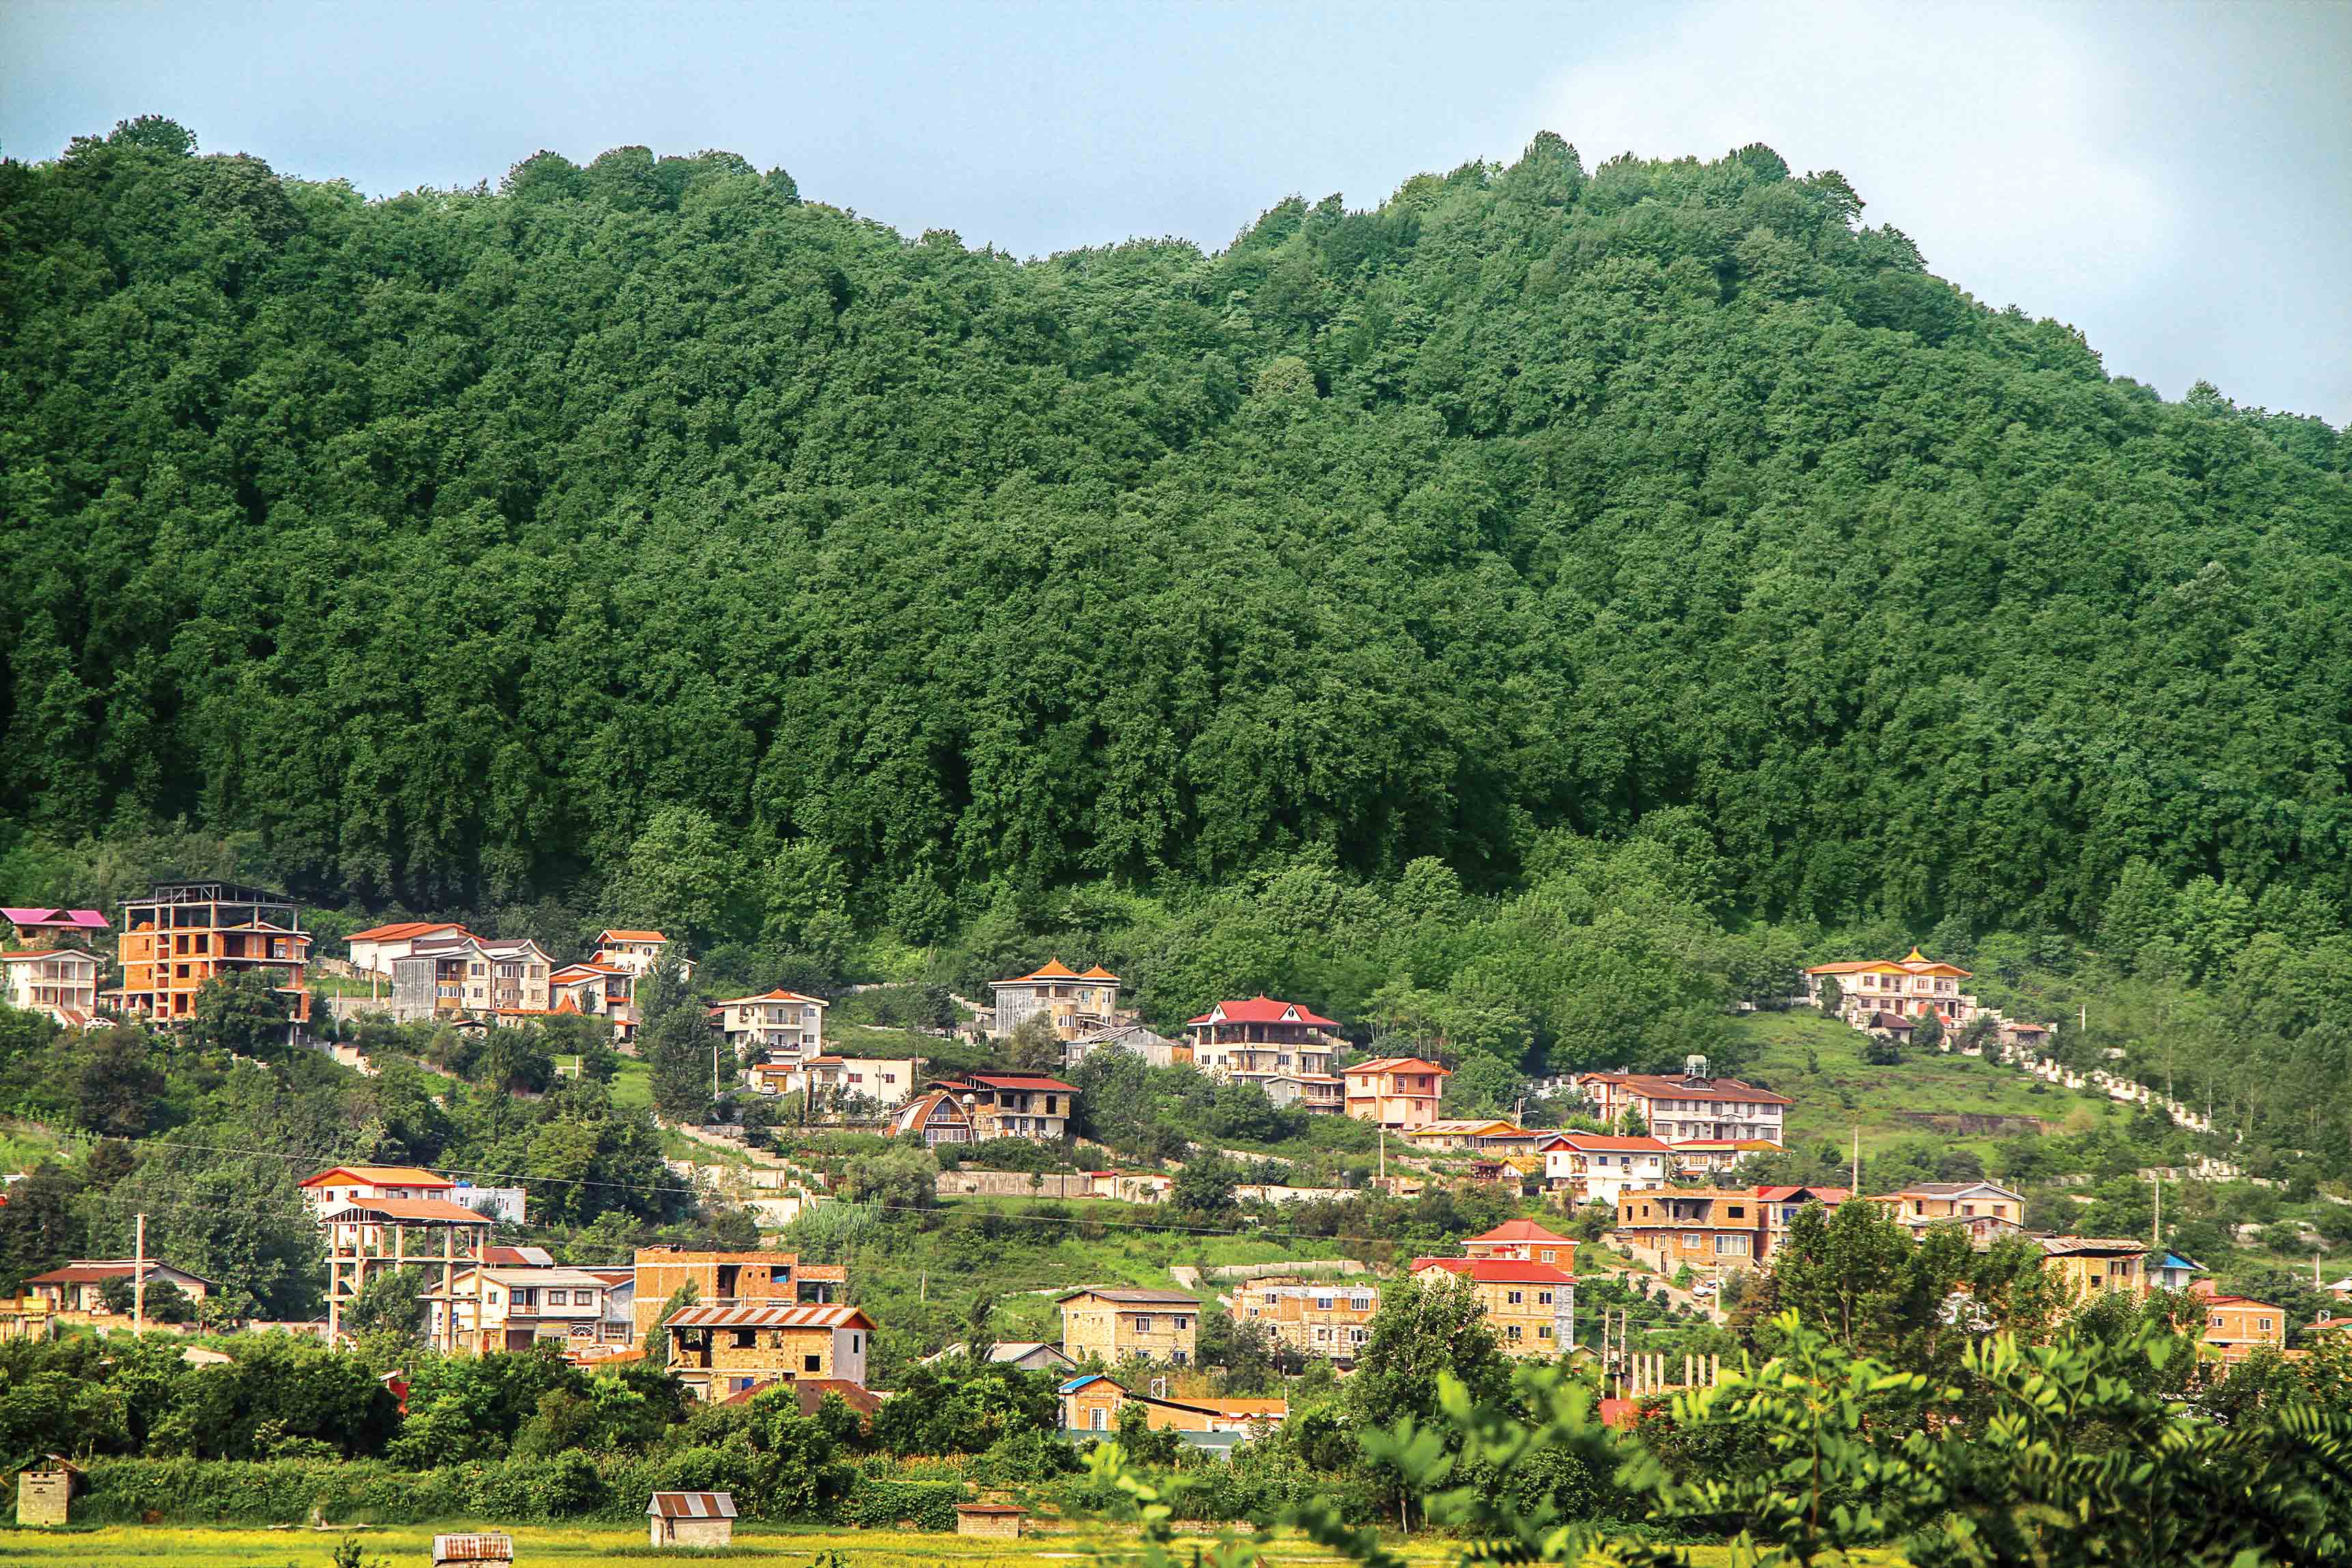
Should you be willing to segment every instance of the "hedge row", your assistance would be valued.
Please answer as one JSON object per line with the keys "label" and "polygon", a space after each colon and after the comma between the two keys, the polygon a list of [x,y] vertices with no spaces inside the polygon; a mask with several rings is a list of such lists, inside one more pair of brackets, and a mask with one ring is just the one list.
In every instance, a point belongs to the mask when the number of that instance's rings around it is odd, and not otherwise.
{"label": "hedge row", "polygon": [[[454,1520],[633,1521],[641,1518],[649,1493],[662,1490],[732,1490],[748,1517],[790,1517],[761,1510],[760,1497],[747,1494],[719,1450],[691,1449],[657,1457],[563,1454],[551,1458],[469,1463],[421,1470],[399,1469],[379,1461],[283,1460],[257,1462],[120,1458],[87,1462],[87,1494],[76,1505],[77,1518],[93,1522],[222,1523],[302,1522],[316,1511],[331,1522],[418,1524]],[[952,1530],[955,1503],[968,1495],[961,1482],[898,1480],[855,1475],[845,1492],[809,1518],[884,1529],[908,1521],[923,1530]]]}

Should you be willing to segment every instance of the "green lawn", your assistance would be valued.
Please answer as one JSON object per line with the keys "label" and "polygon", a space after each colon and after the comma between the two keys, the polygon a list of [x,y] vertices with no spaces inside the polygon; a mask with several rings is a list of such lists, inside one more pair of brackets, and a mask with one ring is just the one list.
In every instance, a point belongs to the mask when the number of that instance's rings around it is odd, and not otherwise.
{"label": "green lawn", "polygon": [[[996,1568],[1010,1564],[1087,1563],[1098,1549],[1115,1554],[1133,1547],[1132,1532],[1113,1525],[1052,1525],[1015,1543],[893,1531],[799,1531],[751,1523],[739,1526],[734,1547],[725,1551],[650,1550],[643,1529],[619,1526],[522,1526],[511,1528],[518,1568],[602,1568],[625,1563],[743,1561],[802,1568],[829,1550],[844,1552],[852,1568]],[[110,1526],[50,1531],[0,1528],[0,1563],[12,1568],[109,1568],[134,1564],[193,1568],[331,1568],[334,1550],[347,1537],[331,1530]],[[369,1566],[426,1564],[434,1533],[499,1527],[470,1521],[457,1524],[373,1529],[356,1535]],[[1265,1561],[1274,1568],[1338,1568],[1343,1560],[1292,1534],[1278,1532],[1265,1541]],[[1455,1560],[1461,1543],[1443,1537],[1422,1536],[1392,1544],[1412,1563],[1433,1565]],[[1724,1568],[1731,1561],[1727,1547],[1688,1547],[1694,1568]],[[1207,1540],[1179,1542],[1180,1555]],[[1865,1553],[1861,1562],[1892,1562]]]}
{"label": "green lawn", "polygon": [[610,1089],[612,1101],[615,1109],[625,1111],[649,1107],[651,1103],[649,1071],[643,1060],[623,1056]]}
{"label": "green lawn", "polygon": [[2103,1097],[2037,1083],[2019,1070],[1979,1059],[1930,1051],[1906,1051],[1897,1065],[1868,1065],[1861,1058],[1867,1037],[1808,1008],[1744,1016],[1732,1026],[1754,1048],[1743,1070],[1797,1101],[1789,1113],[1787,1140],[1790,1146],[1809,1149],[1826,1142],[1846,1150],[1858,1124],[1865,1154],[1900,1141],[1927,1137],[1987,1155],[1995,1144],[2024,1129],[1982,1134],[1939,1126],[1924,1115],[1975,1113],[2033,1118],[2053,1133],[2082,1132],[2129,1116],[2129,1112]]}
{"label": "green lawn", "polygon": [[[750,1523],[740,1525],[732,1550],[653,1552],[642,1528],[614,1526],[520,1526],[511,1528],[518,1568],[553,1563],[580,1568],[647,1561],[746,1561],[777,1564],[810,1564],[824,1551],[843,1551],[854,1568],[991,1568],[1012,1563],[1085,1562],[1097,1546],[1115,1551],[1132,1544],[1132,1535],[1117,1526],[1054,1526],[1015,1543],[895,1531],[796,1531]],[[332,1553],[345,1536],[331,1530],[110,1526],[54,1531],[0,1529],[0,1563],[14,1568],[110,1568],[128,1564],[198,1568],[331,1568]],[[499,1527],[470,1522],[436,1527],[410,1526],[367,1530],[357,1534],[367,1562],[404,1567],[428,1563],[431,1538],[436,1532]],[[1270,1541],[1266,1560],[1279,1568],[1335,1568],[1340,1560],[1303,1540],[1285,1535]],[[1417,1563],[1437,1563],[1453,1556],[1454,1542],[1425,1537],[1404,1543],[1404,1553]],[[1698,1560],[1711,1564],[1727,1559],[1712,1551]]]}

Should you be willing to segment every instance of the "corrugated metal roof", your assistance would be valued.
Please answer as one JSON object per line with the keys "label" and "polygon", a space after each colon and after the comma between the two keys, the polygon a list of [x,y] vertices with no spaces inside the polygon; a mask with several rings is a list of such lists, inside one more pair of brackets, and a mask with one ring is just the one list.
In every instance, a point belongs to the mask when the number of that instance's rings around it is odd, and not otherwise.
{"label": "corrugated metal roof", "polygon": [[835,1329],[862,1327],[870,1331],[874,1324],[860,1309],[838,1304],[771,1304],[749,1302],[733,1304],[715,1303],[683,1307],[668,1319],[669,1327],[757,1327]]}
{"label": "corrugated metal roof", "polygon": [[646,1511],[646,1514],[674,1519],[734,1519],[739,1516],[730,1492],[676,1491],[658,1491],[652,1494]]}

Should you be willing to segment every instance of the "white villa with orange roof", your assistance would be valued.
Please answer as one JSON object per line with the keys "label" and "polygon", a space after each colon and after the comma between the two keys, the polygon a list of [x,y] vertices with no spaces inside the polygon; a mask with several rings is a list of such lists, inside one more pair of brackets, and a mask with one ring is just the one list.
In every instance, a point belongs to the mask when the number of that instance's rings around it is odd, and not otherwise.
{"label": "white villa with orange roof", "polygon": [[[639,977],[650,972],[660,961],[671,941],[658,930],[608,929],[600,933],[593,961]],[[695,967],[690,960],[680,959],[679,969],[682,977],[691,978]]]}
{"label": "white villa with orange roof", "polygon": [[1679,1076],[1617,1071],[1591,1071],[1573,1075],[1572,1082],[1594,1103],[1602,1120],[1615,1125],[1628,1112],[1639,1116],[1648,1134],[1675,1146],[1688,1141],[1758,1143],[1780,1147],[1784,1142],[1784,1109],[1793,1103],[1789,1098],[1735,1078],[1711,1076],[1705,1056],[1686,1057],[1685,1071]]}
{"label": "white villa with orange roof", "polygon": [[780,988],[762,993],[712,1003],[709,1015],[730,1046],[740,1050],[747,1046],[760,1051],[768,1063],[802,1061],[823,1053],[823,1014],[829,1002]]}
{"label": "white villa with orange roof", "polygon": [[1345,1110],[1350,1118],[1371,1121],[1392,1130],[1408,1131],[1437,1120],[1445,1081],[1452,1071],[1435,1062],[1416,1057],[1377,1058],[1348,1066],[1343,1070]]}
{"label": "white villa with orange roof", "polygon": [[550,976],[551,1014],[574,1013],[609,1019],[616,1036],[625,1040],[633,1037],[638,1019],[635,992],[636,976],[625,969],[593,961],[585,961],[560,967]]}
{"label": "white villa with orange roof", "polygon": [[1058,1038],[1066,1041],[1114,1026],[1120,1021],[1117,1005],[1121,978],[1097,965],[1082,973],[1071,969],[1055,958],[1030,974],[992,983],[996,1003],[989,1032],[993,1039],[1011,1035],[1026,1019],[1042,1014],[1049,1019]]}
{"label": "white villa with orange roof", "polygon": [[1846,961],[1815,966],[1805,970],[1808,998],[1817,1008],[1822,1004],[1822,982],[1834,977],[1842,993],[1837,1015],[1858,1027],[1867,1027],[1875,1014],[1885,1013],[1913,1020],[1932,1010],[1948,1029],[1968,1023],[1979,1010],[1977,997],[1961,991],[1961,982],[1972,977],[1970,972],[1950,964],[1927,958],[1916,946],[1902,960]]}

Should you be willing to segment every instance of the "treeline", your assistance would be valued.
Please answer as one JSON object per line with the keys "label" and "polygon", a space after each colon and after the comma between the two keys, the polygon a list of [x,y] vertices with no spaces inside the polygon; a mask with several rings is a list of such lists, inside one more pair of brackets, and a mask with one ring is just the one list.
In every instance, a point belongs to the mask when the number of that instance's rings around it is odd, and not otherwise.
{"label": "treeline", "polygon": [[1515,163],[1415,177],[1373,209],[1286,200],[1220,252],[1140,241],[1024,264],[936,230],[910,242],[724,153],[528,158],[493,192],[416,192],[382,201],[196,149],[183,127],[148,118],[0,172],[0,725],[10,758],[0,804],[40,861],[182,822],[228,843],[248,873],[331,905],[634,911],[694,938],[822,951],[854,926],[929,943],[1008,898],[1101,877],[1126,886],[1221,885],[1305,850],[1370,876],[1434,856],[1479,890],[1512,884],[1548,827],[1614,836],[1677,806],[1717,845],[1736,906],[1778,916],[2091,927],[2126,864],[2346,902],[2348,441],[2322,423],[2114,381],[2072,329],[1980,305],[1944,280],[1833,172],[1798,177],[1760,145],[1710,162],[1582,161],[1549,134]]}

